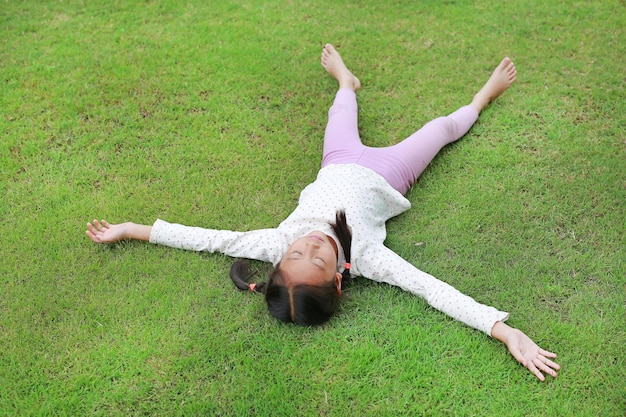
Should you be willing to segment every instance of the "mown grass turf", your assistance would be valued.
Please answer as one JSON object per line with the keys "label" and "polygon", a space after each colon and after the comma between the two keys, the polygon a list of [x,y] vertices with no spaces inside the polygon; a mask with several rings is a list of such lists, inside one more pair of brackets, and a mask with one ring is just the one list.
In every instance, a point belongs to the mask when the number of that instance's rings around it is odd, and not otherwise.
{"label": "mown grass turf", "polygon": [[[626,12],[621,1],[357,2],[86,2],[71,1],[4,2],[0,10],[0,251],[0,414],[5,415],[589,415],[622,415],[626,412],[625,319],[626,133],[624,71]],[[509,323],[524,330],[542,346],[559,354],[560,377],[542,384],[517,363],[500,343],[449,319],[415,297],[394,288],[361,281],[348,290],[342,313],[323,328],[310,329],[284,325],[269,318],[261,297],[239,293],[227,278],[231,260],[218,255],[190,253],[133,242],[106,247],[93,245],[84,235],[85,223],[95,218],[151,224],[155,218],[205,227],[244,230],[274,226],[295,207],[299,191],[316,177],[326,113],[337,87],[318,64],[323,43],[332,41],[364,85],[359,95],[361,132],[365,143],[381,147],[401,140],[427,121],[467,103],[504,54],[516,61],[519,81],[484,113],[467,136],[440,154],[408,196],[414,208],[388,224],[388,245],[419,267],[485,303],[512,313]],[[269,267],[255,263],[262,275]]]}

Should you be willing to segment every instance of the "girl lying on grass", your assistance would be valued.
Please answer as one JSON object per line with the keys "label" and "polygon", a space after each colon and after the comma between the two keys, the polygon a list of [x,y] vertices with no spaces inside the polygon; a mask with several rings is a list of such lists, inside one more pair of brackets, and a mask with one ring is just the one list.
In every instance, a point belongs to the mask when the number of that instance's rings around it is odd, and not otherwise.
{"label": "girl lying on grass", "polygon": [[445,283],[417,269],[385,246],[386,221],[410,208],[410,203],[404,196],[429,163],[445,145],[461,138],[475,122],[483,108],[502,93],[515,81],[516,69],[510,59],[504,58],[470,103],[446,117],[437,118],[400,143],[386,148],[372,148],[362,144],[358,133],[356,92],[361,86],[360,82],[345,65],[340,54],[328,43],[322,50],[321,63],[328,73],[338,81],[339,88],[331,108],[325,134],[321,167],[316,180],[302,191],[298,205],[292,214],[275,228],[241,232],[190,227],[158,220],[151,226],[130,223],[110,224],[104,220],[88,223],[86,233],[95,243],[111,243],[126,239],[135,239],[187,250],[217,252],[230,256],[271,262],[274,266],[267,283],[250,284],[245,261],[236,261],[231,269],[231,278],[238,288],[263,293],[271,315],[283,321],[306,325],[318,325],[327,321],[337,310],[344,285],[355,275],[400,287],[424,298],[430,305],[446,314],[503,342],[514,357],[543,382],[545,373],[555,377],[560,366],[552,360],[556,354],[543,350],[524,333],[505,324],[508,314],[477,302]]}

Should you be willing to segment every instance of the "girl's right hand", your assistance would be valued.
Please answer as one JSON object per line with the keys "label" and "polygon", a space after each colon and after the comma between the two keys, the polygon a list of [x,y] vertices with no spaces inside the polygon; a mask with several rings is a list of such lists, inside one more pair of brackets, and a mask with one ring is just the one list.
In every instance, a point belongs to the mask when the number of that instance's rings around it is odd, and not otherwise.
{"label": "girl's right hand", "polygon": [[93,223],[87,223],[86,235],[95,243],[114,243],[123,240],[127,238],[127,223],[118,224],[114,225],[110,224],[105,220],[99,221],[95,219]]}

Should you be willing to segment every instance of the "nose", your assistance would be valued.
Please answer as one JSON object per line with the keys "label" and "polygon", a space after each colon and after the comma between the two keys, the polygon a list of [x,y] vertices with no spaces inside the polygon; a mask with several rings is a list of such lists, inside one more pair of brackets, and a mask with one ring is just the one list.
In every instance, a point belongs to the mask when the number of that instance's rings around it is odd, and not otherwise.
{"label": "nose", "polygon": [[314,241],[316,240],[311,240],[306,242],[305,246],[308,253],[310,255],[315,252],[321,247],[320,242]]}
{"label": "nose", "polygon": [[319,248],[321,246],[320,243],[314,240],[311,240],[307,242],[306,243],[307,248]]}

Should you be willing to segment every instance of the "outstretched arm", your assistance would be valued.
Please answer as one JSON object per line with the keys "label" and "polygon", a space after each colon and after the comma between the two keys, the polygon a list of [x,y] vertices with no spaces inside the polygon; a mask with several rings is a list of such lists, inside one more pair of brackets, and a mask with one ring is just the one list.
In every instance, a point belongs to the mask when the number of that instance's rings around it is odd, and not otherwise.
{"label": "outstretched arm", "polygon": [[492,329],[491,335],[505,344],[510,352],[515,358],[520,363],[531,371],[541,381],[546,380],[542,372],[557,377],[557,372],[561,367],[550,359],[557,358],[556,354],[542,349],[531,339],[525,334],[519,330],[511,327],[503,322],[497,322]]}
{"label": "outstretched arm", "polygon": [[88,223],[86,233],[93,242],[103,244],[113,243],[127,239],[145,241],[174,248],[196,251],[205,251],[213,253],[221,253],[233,257],[252,259],[268,262],[275,264],[279,262],[288,245],[286,234],[277,229],[261,229],[244,232],[201,228],[169,223],[161,220],[156,220],[154,224],[149,226],[129,222],[117,224],[110,224],[104,220],[94,220],[93,223]]}
{"label": "outstretched arm", "polygon": [[380,282],[385,282],[411,292],[423,298],[433,307],[443,312],[453,318],[482,331],[503,342],[514,357],[540,380],[545,381],[543,372],[555,377],[560,366],[552,361],[556,354],[541,349],[524,333],[507,325],[503,321],[508,318],[508,314],[477,302],[473,299],[461,293],[449,285],[418,269],[387,248],[381,245],[373,245],[366,248],[351,264],[358,274]]}
{"label": "outstretched arm", "polygon": [[88,222],[86,233],[91,240],[96,243],[112,243],[127,239],[131,239],[144,241],[148,241],[152,230],[152,226],[141,225],[129,222],[118,224],[110,224],[105,220],[100,221],[94,220],[93,224]]}

